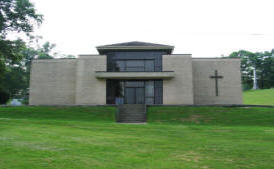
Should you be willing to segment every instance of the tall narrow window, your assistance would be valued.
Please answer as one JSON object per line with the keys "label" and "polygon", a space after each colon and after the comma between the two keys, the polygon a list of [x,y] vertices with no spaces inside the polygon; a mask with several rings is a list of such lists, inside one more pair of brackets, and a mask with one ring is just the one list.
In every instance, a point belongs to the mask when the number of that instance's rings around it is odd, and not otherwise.
{"label": "tall narrow window", "polygon": [[145,88],[145,103],[148,104],[154,104],[154,81],[146,81]]}

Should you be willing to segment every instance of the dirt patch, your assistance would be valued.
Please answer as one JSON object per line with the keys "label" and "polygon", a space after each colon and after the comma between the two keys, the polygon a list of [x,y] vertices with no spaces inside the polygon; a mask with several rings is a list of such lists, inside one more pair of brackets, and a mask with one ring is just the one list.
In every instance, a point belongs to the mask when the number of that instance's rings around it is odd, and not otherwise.
{"label": "dirt patch", "polygon": [[202,119],[201,115],[192,115],[186,118],[181,118],[181,121],[185,122],[189,122],[200,123],[201,118]]}
{"label": "dirt patch", "polygon": [[183,122],[192,122],[198,124],[202,122],[209,122],[213,119],[202,117],[204,116],[199,115],[195,114],[197,115],[192,115],[188,117],[179,119]]}
{"label": "dirt patch", "polygon": [[263,130],[266,132],[274,132],[274,130]]}
{"label": "dirt patch", "polygon": [[201,157],[199,154],[192,151],[186,153],[185,154],[177,155],[177,159],[178,158],[181,160],[191,162],[200,162],[198,161],[202,158]]}

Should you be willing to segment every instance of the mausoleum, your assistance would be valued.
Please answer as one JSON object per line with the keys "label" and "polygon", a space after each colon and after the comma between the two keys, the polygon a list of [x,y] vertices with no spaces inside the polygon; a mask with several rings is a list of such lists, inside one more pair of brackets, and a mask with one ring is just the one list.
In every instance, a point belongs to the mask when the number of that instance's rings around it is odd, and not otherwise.
{"label": "mausoleum", "polygon": [[191,54],[173,54],[174,46],[140,42],[129,42],[109,45],[99,46],[97,48],[99,54],[95,55],[79,55],[79,57],[74,59],[63,59],[33,60],[31,68],[30,89],[30,94],[29,101],[30,105],[93,105],[116,104],[170,104],[174,105],[189,104],[242,104],[241,76],[239,59],[215,58],[192,58]]}

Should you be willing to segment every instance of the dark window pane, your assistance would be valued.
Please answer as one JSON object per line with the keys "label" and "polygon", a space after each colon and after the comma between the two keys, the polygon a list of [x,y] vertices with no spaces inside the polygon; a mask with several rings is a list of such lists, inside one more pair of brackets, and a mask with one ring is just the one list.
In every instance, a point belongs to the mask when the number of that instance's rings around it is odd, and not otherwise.
{"label": "dark window pane", "polygon": [[106,87],[107,99],[106,97],[107,101],[107,104],[114,104],[113,97],[113,92],[111,91],[113,91],[111,87],[112,85],[111,81],[112,82],[111,80],[107,80],[106,83]]}
{"label": "dark window pane", "polygon": [[128,71],[131,72],[129,71],[134,72],[143,72],[144,71],[144,67],[128,67],[127,66],[126,71]]}
{"label": "dark window pane", "polygon": [[125,71],[125,61],[116,61],[115,64],[115,71]]}
{"label": "dark window pane", "polygon": [[107,80],[107,104],[123,104],[120,102],[123,102],[124,92],[124,82],[119,80]]}
{"label": "dark window pane", "polygon": [[144,88],[136,88],[136,104],[144,104]]}
{"label": "dark window pane", "polygon": [[154,98],[146,98],[145,101],[146,104],[154,104]]}
{"label": "dark window pane", "polygon": [[126,87],[144,87],[144,81],[126,81],[126,85],[125,83]]}
{"label": "dark window pane", "polygon": [[152,60],[145,60],[145,71],[153,72],[154,70],[154,61]]}
{"label": "dark window pane", "polygon": [[155,80],[155,104],[162,104],[163,102],[163,81],[161,80]]}
{"label": "dark window pane", "polygon": [[145,93],[146,97],[154,97],[154,81],[146,81],[145,89]]}
{"label": "dark window pane", "polygon": [[115,95],[115,97],[123,97],[124,95],[124,85],[123,81],[113,81],[116,83],[112,84],[115,86],[112,86],[116,89],[114,89]]}
{"label": "dark window pane", "polygon": [[[154,60],[154,63],[155,71],[162,71],[162,55],[164,55],[168,53],[164,51],[127,51],[129,52],[123,51],[109,51],[101,53],[107,55],[107,71],[116,71],[115,68],[115,64],[114,64],[116,60],[134,60],[132,61],[141,60]],[[151,71],[150,69],[146,71]],[[143,64],[142,66],[145,67]],[[141,65],[141,63],[139,64]],[[135,63],[134,65],[136,65]],[[129,67],[131,67],[130,65]]]}
{"label": "dark window pane", "polygon": [[126,63],[126,67],[144,67],[144,60],[127,60]]}
{"label": "dark window pane", "polygon": [[126,103],[129,104],[135,104],[135,88],[126,88],[125,91],[125,95]]}

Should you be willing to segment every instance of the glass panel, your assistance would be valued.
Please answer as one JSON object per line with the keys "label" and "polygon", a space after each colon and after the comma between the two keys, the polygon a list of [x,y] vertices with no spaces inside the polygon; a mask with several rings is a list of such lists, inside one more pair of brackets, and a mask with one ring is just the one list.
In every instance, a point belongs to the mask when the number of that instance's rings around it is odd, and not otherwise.
{"label": "glass panel", "polygon": [[155,65],[154,60],[116,60],[114,63],[114,70],[119,72],[122,71],[134,71],[138,72],[143,71],[153,72],[155,69]]}
{"label": "glass panel", "polygon": [[144,104],[144,88],[136,88],[136,104]]}
{"label": "glass panel", "polygon": [[114,104],[113,97],[112,98],[113,93],[112,95],[113,92],[111,91],[113,91],[111,87],[112,85],[112,81],[111,80],[107,80],[106,83],[106,89],[107,99],[106,97],[107,101],[106,99],[108,105],[109,104]]}
{"label": "glass panel", "polygon": [[145,60],[145,71],[153,72],[154,70],[154,61],[152,60]]}
{"label": "glass panel", "polygon": [[133,71],[138,72],[143,72],[144,71],[144,67],[128,67],[127,66],[126,71],[128,71],[135,72]]}
{"label": "glass panel", "polygon": [[116,61],[115,64],[115,71],[125,71],[125,66],[126,68],[125,64],[125,61]]}
{"label": "glass panel", "polygon": [[125,95],[126,103],[129,104],[135,104],[135,88],[126,88],[125,91]]}
{"label": "glass panel", "polygon": [[127,60],[126,63],[126,67],[144,67],[144,60]]}
{"label": "glass panel", "polygon": [[162,104],[163,102],[163,81],[161,80],[155,80],[155,104]]}
{"label": "glass panel", "polygon": [[154,98],[149,98],[151,97],[145,99],[146,104],[154,104]]}
{"label": "glass panel", "polygon": [[124,98],[123,100],[124,96],[124,82],[119,80],[107,80],[107,87],[106,85],[107,89],[106,88],[107,92],[107,104],[123,104]]}
{"label": "glass panel", "polygon": [[144,81],[126,81],[126,85],[125,83],[126,87],[144,87]]}
{"label": "glass panel", "polygon": [[145,96],[148,97],[154,97],[154,81],[146,81],[145,90]]}
{"label": "glass panel", "polygon": [[118,81],[118,82],[115,87],[114,92],[115,90],[115,104],[123,104],[124,102],[124,82],[122,81]]}

